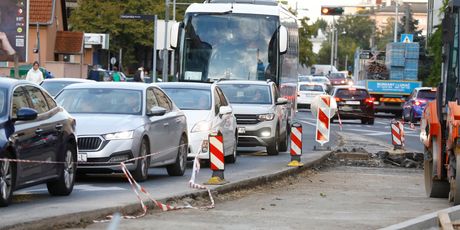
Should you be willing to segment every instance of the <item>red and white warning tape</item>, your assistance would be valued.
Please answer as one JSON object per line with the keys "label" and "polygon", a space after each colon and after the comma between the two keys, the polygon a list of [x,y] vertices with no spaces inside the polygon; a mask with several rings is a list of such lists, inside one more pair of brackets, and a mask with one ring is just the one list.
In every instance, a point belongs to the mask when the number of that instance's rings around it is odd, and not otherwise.
{"label": "red and white warning tape", "polygon": [[[194,207],[190,205],[177,206],[173,206],[164,204],[153,198],[149,192],[143,187],[135,181],[132,175],[127,168],[125,164],[129,162],[156,155],[157,155],[161,152],[156,152],[143,156],[137,157],[121,162],[120,165],[121,168],[137,198],[140,201],[143,212],[139,215],[135,216],[130,216],[126,215],[121,217],[124,219],[136,219],[142,217],[146,215],[148,209],[144,202],[143,198],[147,198],[151,200],[155,205],[163,211],[167,211],[185,209],[211,209],[215,207],[215,203],[211,192],[209,188],[205,186],[196,183],[195,179],[200,169],[198,154],[196,156],[193,163],[193,169],[192,173],[191,178],[188,183],[189,186],[194,189],[198,189],[207,190],[209,195],[211,204],[201,207]],[[0,162],[4,161],[20,163],[29,163],[52,164],[63,164],[66,162],[50,161],[30,160],[16,159],[4,158],[0,158]],[[111,214],[102,220],[95,220],[94,223],[102,223],[111,221],[113,217]],[[85,164],[115,164],[112,162],[85,162]],[[166,151],[181,147],[181,146],[166,149]],[[79,164],[76,161],[75,164]]]}

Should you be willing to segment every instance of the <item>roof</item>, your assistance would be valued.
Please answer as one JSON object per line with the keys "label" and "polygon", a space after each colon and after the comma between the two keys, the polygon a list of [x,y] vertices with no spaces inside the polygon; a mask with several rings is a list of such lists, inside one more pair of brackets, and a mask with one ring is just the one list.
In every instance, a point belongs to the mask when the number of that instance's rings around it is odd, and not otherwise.
{"label": "roof", "polygon": [[277,5],[274,6],[270,5],[259,5],[249,4],[227,3],[193,3],[187,8],[186,13],[225,13],[229,12],[237,14],[250,14],[269,15],[278,16],[283,8]]}
{"label": "roof", "polygon": [[105,89],[117,89],[138,90],[144,90],[151,86],[158,87],[156,85],[137,82],[95,82],[93,83],[87,83],[73,84],[66,87],[65,89],[86,89],[90,88]]}
{"label": "roof", "polygon": [[225,80],[217,83],[218,85],[229,84],[243,84],[260,85],[268,85],[273,82],[262,81],[244,80]]}
{"label": "roof", "polygon": [[83,32],[71,31],[58,31],[56,37],[55,49],[55,53],[66,54],[80,54],[82,51],[83,44],[84,34]]}
{"label": "roof", "polygon": [[161,88],[183,88],[202,89],[207,89],[207,90],[211,89],[212,85],[213,84],[207,83],[201,83],[183,82],[169,82],[167,83],[154,83]]}
{"label": "roof", "polygon": [[52,22],[54,13],[53,12],[53,5],[55,0],[30,0],[29,5],[29,23],[32,24],[37,24],[35,23],[44,24],[48,24]]}
{"label": "roof", "polygon": [[95,82],[97,81],[85,79],[79,78],[53,78],[51,79],[46,79],[42,82],[84,82],[86,83]]}

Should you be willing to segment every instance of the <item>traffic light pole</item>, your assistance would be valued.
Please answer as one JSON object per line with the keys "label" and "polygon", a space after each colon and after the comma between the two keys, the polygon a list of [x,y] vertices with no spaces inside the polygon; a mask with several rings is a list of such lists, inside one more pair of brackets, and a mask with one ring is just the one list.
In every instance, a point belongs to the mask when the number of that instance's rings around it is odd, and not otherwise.
{"label": "traffic light pole", "polygon": [[395,16],[394,33],[394,42],[397,42],[398,29],[399,13],[399,1],[397,1],[399,0],[395,1],[396,4],[395,9]]}
{"label": "traffic light pole", "polygon": [[334,55],[335,43],[334,45],[335,41],[335,17],[333,16],[332,30],[331,33],[332,31],[331,38],[331,47],[330,64],[330,72],[332,72],[332,66],[334,66]]}

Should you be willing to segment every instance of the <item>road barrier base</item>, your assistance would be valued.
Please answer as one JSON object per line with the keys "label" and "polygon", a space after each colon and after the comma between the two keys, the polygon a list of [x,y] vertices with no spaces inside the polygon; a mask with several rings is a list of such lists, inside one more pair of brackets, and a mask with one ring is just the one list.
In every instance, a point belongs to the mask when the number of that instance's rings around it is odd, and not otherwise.
{"label": "road barrier base", "polygon": [[331,149],[331,147],[329,146],[322,146],[314,145],[313,150],[314,151],[330,151]]}
{"label": "road barrier base", "polygon": [[221,185],[229,183],[229,182],[224,179],[221,178],[217,176],[213,176],[215,177],[211,177],[206,183],[203,184],[208,185]]}
{"label": "road barrier base", "polygon": [[289,167],[302,167],[304,164],[296,160],[294,160],[289,163],[288,164]]}

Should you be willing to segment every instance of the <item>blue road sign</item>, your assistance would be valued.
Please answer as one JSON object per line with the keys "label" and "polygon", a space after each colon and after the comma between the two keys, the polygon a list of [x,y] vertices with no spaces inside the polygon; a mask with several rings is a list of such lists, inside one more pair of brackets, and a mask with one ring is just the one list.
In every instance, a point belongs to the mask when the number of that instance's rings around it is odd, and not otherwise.
{"label": "blue road sign", "polygon": [[413,34],[402,34],[401,37],[400,42],[407,43],[412,43],[413,41]]}

